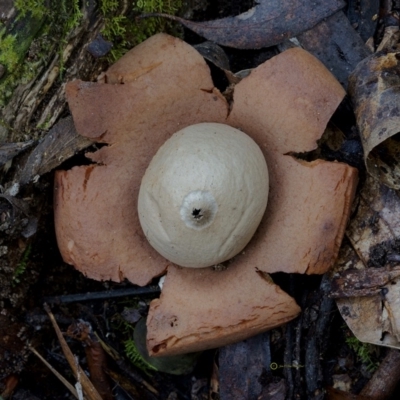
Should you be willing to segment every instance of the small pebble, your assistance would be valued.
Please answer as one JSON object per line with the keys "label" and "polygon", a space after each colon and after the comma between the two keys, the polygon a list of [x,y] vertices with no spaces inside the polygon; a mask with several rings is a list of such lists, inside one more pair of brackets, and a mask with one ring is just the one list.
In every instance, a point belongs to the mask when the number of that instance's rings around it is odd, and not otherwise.
{"label": "small pebble", "polygon": [[90,54],[96,58],[98,58],[106,55],[111,49],[113,45],[112,43],[107,41],[103,38],[101,34],[98,34],[94,40],[88,45],[87,50],[88,50]]}

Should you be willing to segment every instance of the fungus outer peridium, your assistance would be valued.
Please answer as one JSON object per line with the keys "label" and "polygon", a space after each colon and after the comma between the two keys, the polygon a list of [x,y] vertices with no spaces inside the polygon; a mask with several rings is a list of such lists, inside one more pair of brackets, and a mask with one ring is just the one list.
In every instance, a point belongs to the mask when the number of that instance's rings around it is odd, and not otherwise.
{"label": "fungus outer peridium", "polygon": [[177,132],[164,143],[153,158],[142,180],[138,201],[138,214],[144,233],[152,246],[164,257],[180,266],[196,268],[209,267],[228,260],[243,250],[254,234],[261,220],[266,208],[268,196],[268,171],[265,159],[258,145],[246,134],[228,125],[213,123],[202,123],[189,126]]}

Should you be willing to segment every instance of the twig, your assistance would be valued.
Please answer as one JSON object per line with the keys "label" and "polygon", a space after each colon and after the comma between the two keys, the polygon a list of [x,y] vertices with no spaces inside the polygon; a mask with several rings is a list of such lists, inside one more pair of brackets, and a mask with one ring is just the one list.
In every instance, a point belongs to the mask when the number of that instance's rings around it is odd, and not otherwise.
{"label": "twig", "polygon": [[84,301],[97,300],[129,296],[152,295],[156,295],[160,293],[160,288],[157,286],[152,286],[148,287],[136,287],[125,289],[114,290],[97,292],[92,292],[76,294],[57,296],[48,297],[44,298],[44,302],[50,304],[71,303],[80,301]]}
{"label": "twig", "polygon": [[126,366],[125,362],[123,360],[116,350],[114,349],[106,343],[98,336],[96,332],[93,334],[95,334],[100,343],[103,348],[116,362],[121,369],[125,371],[125,373],[129,375],[133,380],[142,385],[149,391],[153,394],[158,396],[159,394],[157,390],[150,384],[146,381],[139,375]]}
{"label": "twig", "polygon": [[390,349],[382,362],[369,381],[361,391],[361,395],[367,396],[373,400],[383,400],[387,399],[391,396],[400,380],[400,376],[398,372],[400,368],[400,351],[396,349]]}
{"label": "twig", "polygon": [[59,328],[54,316],[51,311],[48,305],[45,302],[44,308],[47,313],[54,328],[61,346],[63,352],[73,372],[76,379],[80,378],[79,379],[85,394],[89,400],[102,400],[100,395],[95,388],[89,379],[81,368],[77,363],[73,354],[65,340],[61,331]]}
{"label": "twig", "polygon": [[49,369],[68,389],[78,400],[78,395],[76,389],[55,369],[54,368],[51,364],[46,361],[36,349],[30,346],[28,346],[29,350],[35,354]]}
{"label": "twig", "polygon": [[88,368],[92,383],[96,388],[104,400],[112,400],[113,396],[109,380],[107,374],[103,371],[106,369],[107,361],[105,352],[93,331],[91,326],[87,321],[79,320],[81,321],[73,322],[68,328],[66,334],[71,337],[82,342],[84,346]]}

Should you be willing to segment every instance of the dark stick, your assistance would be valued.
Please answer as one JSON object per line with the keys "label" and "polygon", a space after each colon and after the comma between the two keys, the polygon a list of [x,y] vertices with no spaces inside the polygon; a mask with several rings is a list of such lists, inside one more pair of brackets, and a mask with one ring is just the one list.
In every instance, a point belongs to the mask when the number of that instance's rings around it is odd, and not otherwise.
{"label": "dark stick", "polygon": [[44,298],[44,302],[52,304],[67,303],[71,303],[80,301],[84,301],[97,300],[129,296],[157,295],[161,292],[158,286],[150,286],[148,287],[135,287],[124,289],[112,290],[97,292],[80,293],[76,294],[56,296],[48,297]]}
{"label": "dark stick", "polygon": [[360,394],[366,396],[367,396],[373,400],[384,400],[389,398],[395,390],[396,386],[400,379],[399,368],[400,370],[400,351],[396,349],[390,349],[384,359],[367,384],[365,385]]}

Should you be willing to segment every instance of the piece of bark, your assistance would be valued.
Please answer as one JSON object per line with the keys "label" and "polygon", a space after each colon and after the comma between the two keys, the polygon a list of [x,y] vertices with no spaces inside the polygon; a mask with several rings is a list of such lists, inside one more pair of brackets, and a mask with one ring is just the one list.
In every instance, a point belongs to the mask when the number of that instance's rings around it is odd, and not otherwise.
{"label": "piece of bark", "polygon": [[332,0],[328,2],[317,2],[311,3],[306,0],[259,0],[258,4],[246,12],[237,16],[205,22],[195,22],[171,15],[161,14],[145,14],[141,17],[165,17],[179,22],[199,35],[218,44],[239,49],[257,49],[275,45],[300,33],[312,27],[325,18],[344,7],[344,2],[340,0]]}
{"label": "piece of bark", "polygon": [[33,140],[30,140],[26,142],[14,143],[4,143],[0,144],[0,166],[5,164],[9,161],[11,160],[17,155],[26,149],[32,146],[34,142]]}
{"label": "piece of bark", "polygon": [[400,350],[390,349],[385,357],[367,384],[363,388],[359,394],[373,400],[385,400],[391,398],[392,395],[396,387],[400,380],[400,376],[398,372],[400,368]]}
{"label": "piece of bark", "polygon": [[326,350],[327,340],[330,334],[330,327],[333,317],[334,305],[334,301],[327,296],[330,290],[330,282],[326,274],[322,279],[320,286],[319,298],[317,302],[313,305],[313,309],[317,309],[318,313],[316,319],[309,330],[305,342],[305,378],[307,389],[307,398],[316,400],[324,398],[323,376],[323,361]]}
{"label": "piece of bark", "polygon": [[377,25],[379,18],[378,18],[380,10],[380,0],[348,0],[347,15],[351,24],[356,30],[361,37],[363,42],[367,42],[368,39],[374,36]]}
{"label": "piece of bark", "polygon": [[93,141],[79,135],[75,129],[72,117],[66,117],[58,122],[48,133],[45,137],[33,151],[29,156],[22,170],[18,180],[21,185],[25,185],[30,182],[35,178],[44,174],[52,170],[81,150],[93,144]]}
{"label": "piece of bark", "polygon": [[351,25],[344,12],[340,11],[321,22],[311,29],[297,36],[297,38],[302,47],[318,58],[333,74],[346,89],[348,85],[348,77],[356,67],[358,63],[370,55],[370,52],[359,35]]}
{"label": "piece of bark", "polygon": [[395,267],[390,267],[372,268],[357,270],[346,270],[332,279],[332,290],[329,294],[332,298],[355,297],[372,296],[380,294],[384,287],[400,277],[400,266]]}
{"label": "piece of bark", "polygon": [[271,363],[271,356],[269,348],[269,341],[268,334],[261,334],[238,343],[223,347],[219,351],[219,376],[220,400],[228,400],[234,398],[238,400],[243,399],[243,400],[259,398],[263,391],[262,376],[269,367]]}
{"label": "piece of bark", "polygon": [[394,189],[400,189],[400,147],[399,143],[400,121],[400,109],[397,102],[400,82],[399,72],[400,68],[400,53],[383,51],[374,54],[361,62],[352,74],[349,81],[349,91],[355,108],[355,112],[364,150],[364,157],[368,172],[374,177]]}

